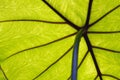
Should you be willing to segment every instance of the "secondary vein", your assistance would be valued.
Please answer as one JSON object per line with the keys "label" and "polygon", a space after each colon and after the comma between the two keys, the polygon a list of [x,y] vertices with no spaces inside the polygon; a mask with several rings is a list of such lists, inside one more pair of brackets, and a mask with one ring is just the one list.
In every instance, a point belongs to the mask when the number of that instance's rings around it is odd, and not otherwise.
{"label": "secondary vein", "polygon": [[69,51],[74,47],[72,45],[66,52],[55,61],[44,70],[34,78],[32,79],[34,80],[38,78],[39,77],[49,69],[55,64],[59,61],[66,55],[70,52]]}
{"label": "secondary vein", "polygon": [[101,17],[94,22],[90,24],[89,23],[89,28],[93,25],[99,22],[100,21],[109,14],[111,13],[120,7],[120,4],[118,5],[109,11]]}
{"label": "secondary vein", "polygon": [[113,34],[120,33],[120,31],[87,31],[88,34]]}
{"label": "secondary vein", "polygon": [[73,23],[64,16],[53,7],[45,0],[41,0],[47,5],[58,15],[70,25],[72,26],[70,27],[72,27],[78,31],[80,29],[82,29],[80,27]]}
{"label": "secondary vein", "polygon": [[102,78],[102,74],[99,67],[95,56],[93,51],[91,43],[86,33],[84,36],[84,37],[86,41],[87,47],[88,45],[88,50],[90,51],[94,64],[98,75],[100,79],[100,80],[104,80]]}
{"label": "secondary vein", "polygon": [[2,72],[6,80],[8,80],[7,76],[1,66],[0,64],[0,69]]}
{"label": "secondary vein", "polygon": [[103,50],[116,53],[120,53],[120,51],[113,50],[109,49],[96,46],[91,46],[94,48]]}
{"label": "secondary vein", "polygon": [[21,50],[17,52],[16,52],[4,59],[4,61],[20,53],[34,49],[38,48],[51,44],[59,41],[70,37],[75,35],[76,33],[77,32],[73,33],[69,35],[63,37],[50,42],[40,45],[29,48]]}
{"label": "secondary vein", "polygon": [[17,20],[6,20],[0,21],[0,23],[11,22],[24,22],[22,21],[27,22],[40,22],[53,24],[67,24],[67,22],[54,22],[50,21],[40,20],[28,19],[17,19],[19,20],[15,19]]}

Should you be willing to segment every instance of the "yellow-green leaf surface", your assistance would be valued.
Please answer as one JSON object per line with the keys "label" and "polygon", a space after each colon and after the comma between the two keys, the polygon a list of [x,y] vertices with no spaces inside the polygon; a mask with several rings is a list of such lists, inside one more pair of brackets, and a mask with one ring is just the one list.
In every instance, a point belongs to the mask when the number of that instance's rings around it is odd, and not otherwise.
{"label": "yellow-green leaf surface", "polygon": [[[70,80],[71,74],[72,55],[74,40],[77,33],[82,27],[84,27],[87,20],[87,16],[89,8],[89,4],[90,0],[0,0],[0,80]],[[120,79],[120,22],[120,0],[93,0],[91,12],[89,26],[88,24],[89,29],[84,33],[80,43],[78,59],[78,80],[100,80],[100,76],[102,76],[103,80],[116,80]],[[92,55],[89,47],[94,51]],[[95,65],[96,60],[98,67],[97,69]],[[89,46],[87,40],[89,40],[91,45]],[[98,68],[101,71],[99,75]],[[93,55],[94,54],[95,59],[94,61]],[[86,40],[86,35],[88,36]]]}

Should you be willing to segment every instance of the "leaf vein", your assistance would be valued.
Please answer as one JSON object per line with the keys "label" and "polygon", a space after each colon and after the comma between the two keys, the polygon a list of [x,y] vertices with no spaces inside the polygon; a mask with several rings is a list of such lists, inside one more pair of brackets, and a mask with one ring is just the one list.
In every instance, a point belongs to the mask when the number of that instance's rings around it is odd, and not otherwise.
{"label": "leaf vein", "polygon": [[45,0],[41,0],[49,7],[58,15],[70,25],[72,26],[70,27],[72,27],[78,31],[80,30],[78,29],[82,29],[75,24],[70,21],[64,16],[54,8]]}
{"label": "leaf vein", "polygon": [[120,31],[107,31],[109,32],[105,31],[107,32],[101,31],[89,31],[86,33],[91,34],[113,34],[120,33]]}
{"label": "leaf vein", "polygon": [[109,14],[111,13],[120,7],[120,4],[118,5],[106,13],[101,17],[94,22],[90,24],[89,23],[89,27],[90,27],[99,22],[100,21]]}
{"label": "leaf vein", "polygon": [[5,57],[4,61],[20,53],[30,50],[38,48],[51,44],[59,41],[70,37],[75,35],[77,32],[76,32],[74,33],[73,33],[69,35],[63,37],[50,42],[40,45],[29,48],[21,50],[15,53],[14,53],[6,58]]}
{"label": "leaf vein", "polygon": [[98,75],[100,79],[100,80],[104,80],[102,78],[102,74],[99,67],[95,56],[93,51],[91,43],[86,33],[84,36],[86,43],[88,47],[89,52],[90,51],[94,64]]}
{"label": "leaf vein", "polygon": [[44,73],[51,67],[59,61],[67,54],[68,54],[68,53],[73,47],[72,45],[67,51],[54,62],[50,65],[44,70],[33,79],[34,80],[38,78],[39,77]]}
{"label": "leaf vein", "polygon": [[0,69],[2,72],[6,80],[8,80],[8,78],[1,66],[0,64]]}
{"label": "leaf vein", "polygon": [[[89,51],[87,51],[79,64],[77,68],[77,70],[80,69],[81,66],[87,56]],[[67,80],[70,80],[71,76],[72,75],[70,75]]]}
{"label": "leaf vein", "polygon": [[6,20],[0,21],[0,23],[11,22],[24,22],[22,21],[27,22],[41,22],[53,24],[67,24],[67,22],[54,22],[50,21],[40,20],[28,19],[20,19],[16,20]]}
{"label": "leaf vein", "polygon": [[96,46],[91,46],[94,48],[103,50],[116,53],[120,53],[120,51],[113,50],[109,49]]}
{"label": "leaf vein", "polygon": [[[109,74],[102,74],[102,76],[107,76],[115,79],[120,80],[120,78],[117,77]],[[94,79],[95,80],[98,78],[98,74]]]}

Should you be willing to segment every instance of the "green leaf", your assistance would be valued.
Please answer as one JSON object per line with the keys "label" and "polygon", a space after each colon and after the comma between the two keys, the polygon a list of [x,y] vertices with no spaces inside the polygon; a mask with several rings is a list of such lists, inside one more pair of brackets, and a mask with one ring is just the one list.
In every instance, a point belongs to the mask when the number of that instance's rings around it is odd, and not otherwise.
{"label": "green leaf", "polygon": [[[72,54],[74,39],[78,31],[83,27],[84,27],[87,20],[87,16],[89,7],[89,0],[0,0],[0,80],[65,80],[70,79],[71,74]],[[88,30],[84,33],[80,43],[78,59],[78,80],[100,80],[100,76],[102,76],[103,80],[113,80],[120,79],[120,51],[120,22],[119,24],[120,18],[120,0],[93,0],[90,18],[90,22],[88,26]],[[95,66],[98,65],[98,68]],[[100,73],[97,71],[100,70]]]}

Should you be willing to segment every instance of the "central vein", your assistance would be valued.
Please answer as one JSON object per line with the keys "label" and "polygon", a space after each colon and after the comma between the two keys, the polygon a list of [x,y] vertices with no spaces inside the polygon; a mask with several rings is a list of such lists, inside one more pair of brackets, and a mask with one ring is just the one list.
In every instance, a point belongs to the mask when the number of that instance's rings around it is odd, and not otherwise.
{"label": "central vein", "polygon": [[76,36],[73,49],[73,53],[72,64],[72,71],[71,80],[77,80],[77,70],[78,62],[78,58],[79,44],[81,39],[84,34],[84,32],[85,34],[89,27],[88,25],[89,25],[91,11],[92,5],[93,0],[89,0],[88,12],[87,15],[86,22],[83,28],[79,30]]}
{"label": "central vein", "polygon": [[79,31],[76,36],[73,49],[73,56],[72,60],[73,58],[72,63],[72,75],[71,79],[73,80],[77,80],[77,71],[78,61],[78,57],[79,45],[81,38],[84,32],[84,29],[83,29],[79,30]]}

